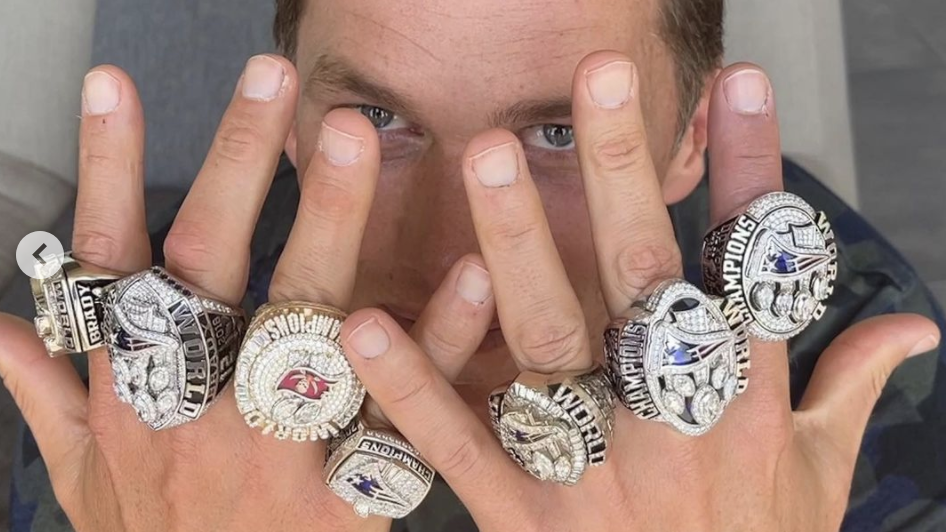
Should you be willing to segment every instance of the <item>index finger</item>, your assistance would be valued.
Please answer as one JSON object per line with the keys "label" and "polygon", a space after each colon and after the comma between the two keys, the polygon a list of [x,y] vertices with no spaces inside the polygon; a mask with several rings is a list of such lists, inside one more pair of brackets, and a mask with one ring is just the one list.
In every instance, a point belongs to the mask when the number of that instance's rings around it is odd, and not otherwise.
{"label": "index finger", "polygon": [[522,505],[517,500],[531,481],[508,457],[490,431],[476,416],[427,356],[390,316],[379,310],[365,309],[354,313],[346,320],[341,333],[345,354],[372,397],[376,400],[387,417],[448,482],[473,515],[510,517],[512,512],[522,512]]}
{"label": "index finger", "polygon": [[[151,261],[151,250],[146,224],[144,198],[144,121],[142,108],[134,83],[127,74],[117,67],[105,65],[93,68],[85,78],[82,96],[82,120],[80,129],[77,194],[72,244],[74,257],[81,262],[109,271],[130,274],[147,268]],[[89,355],[89,394],[93,400],[90,407],[94,413],[104,407],[106,412],[117,401],[112,390],[112,371],[103,348]],[[122,424],[116,421],[110,424],[114,430],[123,430]]]}
{"label": "index finger", "polygon": [[127,74],[117,67],[106,65],[94,68],[86,77],[83,89],[83,107],[80,134],[79,169],[73,240],[73,255],[81,261],[110,271],[133,273],[149,266],[151,254],[145,218],[143,161],[144,157],[144,124],[143,113],[135,86]]}

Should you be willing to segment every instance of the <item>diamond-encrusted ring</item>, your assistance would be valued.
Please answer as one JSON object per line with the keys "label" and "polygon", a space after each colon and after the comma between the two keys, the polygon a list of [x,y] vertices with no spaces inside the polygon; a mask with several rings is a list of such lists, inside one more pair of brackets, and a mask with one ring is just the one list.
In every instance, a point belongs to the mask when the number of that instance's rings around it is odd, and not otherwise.
{"label": "diamond-encrusted ring", "polygon": [[206,413],[232,378],[239,343],[245,329],[245,315],[241,309],[198,295],[162,268],[154,267],[114,283],[105,290],[103,327],[114,376],[115,391],[121,401],[131,404],[141,420],[154,430],[166,429],[196,420]]}
{"label": "diamond-encrusted ring", "polygon": [[339,341],[340,330],[346,315],[341,311],[330,307],[297,301],[291,301],[264,305],[258,310],[251,323],[238,358],[235,382],[237,404],[248,426],[260,428],[264,434],[273,434],[276,438],[302,441],[328,439],[342,431],[357,415],[365,396],[365,389],[346,359]]}
{"label": "diamond-encrusted ring", "polygon": [[709,294],[727,297],[748,311],[752,322],[748,326],[750,334],[764,340],[781,341],[797,335],[812,322],[821,318],[827,307],[822,303],[832,294],[838,270],[836,245],[833,231],[825,213],[816,211],[803,199],[787,192],[775,192],[760,197],[752,202],[744,213],[722,224],[710,232],[704,240],[702,263],[704,285]]}
{"label": "diamond-encrusted ring", "polygon": [[494,431],[508,454],[525,470],[540,480],[572,485],[578,482],[589,464],[597,467],[605,462],[613,431],[614,417],[614,399],[604,372],[599,365],[588,372],[564,372],[548,375],[524,371],[511,383],[494,390],[489,398],[490,413]]}
{"label": "diamond-encrusted ring", "polygon": [[709,431],[721,417],[725,408],[735,397],[746,389],[749,363],[749,348],[745,310],[727,299],[709,297],[687,281],[673,279],[661,283],[650,297],[633,305],[627,317],[615,321],[605,330],[605,352],[610,380],[619,401],[641,418],[665,421],[681,433],[696,436]]}
{"label": "diamond-encrusted ring", "polygon": [[85,352],[104,346],[104,336],[102,330],[103,307],[102,302],[103,289],[119,279],[119,275],[86,268],[68,253],[51,261],[56,265],[49,277],[31,278],[31,287],[37,313],[34,321],[38,335],[43,341],[48,353],[52,357]]}
{"label": "diamond-encrusted ring", "polygon": [[420,455],[416,449],[399,435],[392,431],[367,428],[359,421],[355,421],[330,441],[323,473],[326,485],[337,495],[352,505],[356,514],[362,517],[376,515],[397,519],[405,517],[421,503],[429,492],[435,476],[435,471]]}

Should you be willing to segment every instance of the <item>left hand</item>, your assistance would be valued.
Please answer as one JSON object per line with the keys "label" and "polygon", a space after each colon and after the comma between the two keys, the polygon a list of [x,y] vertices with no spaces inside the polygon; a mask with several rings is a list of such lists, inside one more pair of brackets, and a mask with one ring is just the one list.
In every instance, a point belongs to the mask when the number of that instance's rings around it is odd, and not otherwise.
{"label": "left hand", "polygon": [[[588,470],[576,486],[564,487],[535,480],[510,460],[489,428],[482,424],[417,345],[383,311],[362,310],[349,317],[342,334],[349,359],[369,391],[400,431],[420,449],[456,492],[482,530],[691,530],[804,531],[837,530],[843,516],[860,441],[869,415],[890,373],[906,356],[935,347],[940,334],[926,318],[904,315],[876,318],[849,329],[823,353],[798,410],[791,411],[786,343],[753,342],[749,389],[731,404],[720,423],[708,434],[695,438],[682,436],[663,424],[640,420],[618,404],[614,438],[607,464]],[[610,316],[617,317],[664,279],[682,275],[681,258],[648,147],[640,103],[641,82],[627,58],[615,52],[596,52],[579,63],[573,86],[573,118],[603,293]],[[478,237],[492,280],[497,308],[506,340],[520,369],[546,373],[590,368],[601,343],[598,330],[592,343],[581,306],[567,278],[517,137],[504,130],[491,130],[480,135],[468,145],[463,175]],[[778,128],[771,88],[758,67],[738,64],[720,73],[710,103],[711,213],[713,225],[727,219],[757,196],[783,188]],[[622,66],[631,83],[610,80],[610,105],[595,105],[586,73],[608,64]],[[761,102],[751,109],[737,100],[740,93]],[[747,78],[763,83],[752,90],[740,83]]]}

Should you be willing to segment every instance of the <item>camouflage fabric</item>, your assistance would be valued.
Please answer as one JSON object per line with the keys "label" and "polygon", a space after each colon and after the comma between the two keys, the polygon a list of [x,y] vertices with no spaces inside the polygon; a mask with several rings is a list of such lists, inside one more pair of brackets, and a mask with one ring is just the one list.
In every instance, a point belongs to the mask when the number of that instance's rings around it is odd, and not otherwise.
{"label": "camouflage fabric", "polygon": [[[908,360],[891,378],[869,422],[857,464],[847,514],[842,528],[845,532],[946,531],[946,348],[937,353]],[[790,343],[792,399],[798,403],[821,352],[843,329],[867,317],[894,312],[915,312],[935,319],[942,328],[945,324],[943,312],[911,267],[867,222],[800,167],[785,161],[785,189],[806,198],[813,206],[826,212],[833,223],[839,247],[840,263],[838,285],[825,316]],[[24,428],[15,463],[12,523],[14,532],[58,532],[70,529],[50,490],[43,461],[28,430]],[[281,166],[257,230],[249,291],[255,305],[264,303],[274,265],[284,245],[298,201],[296,173],[285,161]],[[396,532],[473,531],[477,529],[465,508],[439,477],[429,497],[410,517],[394,524]],[[708,229],[707,187],[705,180],[694,194],[670,209],[685,262],[685,273],[689,280],[699,283],[702,236]],[[162,241],[163,231],[155,234],[155,243]],[[156,260],[160,262],[160,245],[155,246]]]}

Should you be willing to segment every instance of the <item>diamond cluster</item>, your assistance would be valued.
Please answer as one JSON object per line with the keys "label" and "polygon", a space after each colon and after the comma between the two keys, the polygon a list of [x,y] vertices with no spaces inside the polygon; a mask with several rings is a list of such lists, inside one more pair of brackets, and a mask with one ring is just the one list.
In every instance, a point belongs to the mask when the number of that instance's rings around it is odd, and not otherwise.
{"label": "diamond cluster", "polygon": [[353,433],[343,437],[343,441],[333,441],[334,450],[327,461],[324,473],[326,485],[340,497],[351,504],[356,514],[362,517],[377,515],[396,519],[405,517],[423,501],[430,489],[435,475],[434,470],[406,440],[391,432],[361,427]]}
{"label": "diamond cluster", "polygon": [[825,215],[814,211],[803,199],[788,193],[773,193],[762,197],[751,204],[744,216],[751,218],[757,226],[750,239],[742,263],[742,291],[745,297],[745,303],[754,321],[749,327],[752,334],[767,340],[783,340],[798,334],[812,321],[819,318],[825,310],[823,302],[831,295],[837,274],[837,251],[833,232]]}
{"label": "diamond cluster", "polygon": [[172,326],[172,319],[167,309],[170,305],[183,299],[182,295],[163,283],[149,271],[120,281],[112,289],[106,317],[106,326],[110,336],[109,348],[115,391],[119,399],[133,406],[141,420],[153,428],[160,428],[168,424],[174,416],[183,390],[184,360],[179,354],[184,350],[179,336]]}
{"label": "diamond cluster", "polygon": [[528,472],[541,480],[570,485],[577,483],[588,465],[596,466],[605,462],[613,428],[613,397],[602,369],[598,367],[589,372],[546,376],[524,372],[512,383],[493,392],[489,399],[494,430],[508,454]]}
{"label": "diamond cluster", "polygon": [[259,310],[243,343],[237,364],[235,387],[238,406],[248,424],[278,438],[299,441],[327,439],[339,433],[357,415],[366,391],[346,360],[339,341],[343,315],[325,308],[294,302],[267,306]]}
{"label": "diamond cluster", "polygon": [[[161,268],[156,267],[116,282],[107,289],[103,323],[114,377],[114,388],[118,398],[134,407],[140,419],[155,430],[170,428],[199,418],[212,405],[231,378],[237,340],[242,334],[244,320],[240,311],[211,300],[200,298]],[[203,302],[212,303],[213,308],[208,311]]]}
{"label": "diamond cluster", "polygon": [[745,373],[749,366],[749,351],[745,312],[728,300],[710,298],[694,286],[681,279],[663,282],[630,319],[615,321],[606,332],[606,355],[609,364],[610,376],[618,398],[640,418],[663,420],[682,433],[695,436],[709,431],[720,419],[726,406],[740,393],[745,390],[747,381]]}

